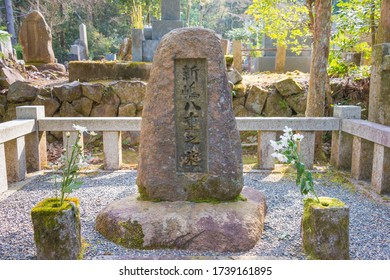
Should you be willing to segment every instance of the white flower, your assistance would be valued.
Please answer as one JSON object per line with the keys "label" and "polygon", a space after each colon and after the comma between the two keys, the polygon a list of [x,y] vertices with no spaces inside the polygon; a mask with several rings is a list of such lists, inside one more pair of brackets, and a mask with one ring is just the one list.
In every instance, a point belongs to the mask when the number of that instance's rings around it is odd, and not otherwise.
{"label": "white flower", "polygon": [[66,137],[69,138],[70,136],[70,132],[66,132]]}
{"label": "white flower", "polygon": [[85,132],[88,133],[88,131],[86,127],[84,127],[77,125],[73,124],[73,128],[81,133],[81,134]]}
{"label": "white flower", "polygon": [[281,143],[282,147],[288,147],[289,137],[288,137],[284,135],[282,135],[281,137],[280,135]]}
{"label": "white flower", "polygon": [[280,153],[274,153],[270,155],[275,158],[279,161],[283,163],[286,163],[288,160],[288,158],[284,155]]}
{"label": "white flower", "polygon": [[292,129],[287,127],[286,125],[283,131],[284,132],[286,132],[284,133],[288,135],[292,133]]}
{"label": "white flower", "polygon": [[96,136],[98,134],[96,132],[92,131],[90,133],[91,136]]}
{"label": "white flower", "polygon": [[296,141],[301,141],[304,137],[304,136],[298,133],[293,135],[293,140]]}
{"label": "white flower", "polygon": [[278,142],[271,140],[270,139],[270,143],[273,148],[275,151],[279,151],[283,149],[283,146]]}

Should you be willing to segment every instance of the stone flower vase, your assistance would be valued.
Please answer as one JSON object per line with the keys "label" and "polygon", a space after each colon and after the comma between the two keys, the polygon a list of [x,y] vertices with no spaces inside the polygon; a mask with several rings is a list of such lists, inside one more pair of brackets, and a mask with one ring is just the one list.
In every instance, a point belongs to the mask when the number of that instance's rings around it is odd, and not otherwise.
{"label": "stone flower vase", "polygon": [[32,209],[31,214],[34,232],[34,238],[36,246],[38,260],[73,260],[81,258],[81,244],[80,223],[79,200],[76,198],[70,198],[66,199],[62,206],[58,207],[60,199],[54,198],[49,198],[40,202]]}
{"label": "stone flower vase", "polygon": [[309,198],[304,199],[304,210],[302,219],[301,236],[302,236],[303,248],[309,259],[340,260],[349,259],[349,208],[344,203],[337,199],[326,197],[319,197],[320,203],[315,199]]}

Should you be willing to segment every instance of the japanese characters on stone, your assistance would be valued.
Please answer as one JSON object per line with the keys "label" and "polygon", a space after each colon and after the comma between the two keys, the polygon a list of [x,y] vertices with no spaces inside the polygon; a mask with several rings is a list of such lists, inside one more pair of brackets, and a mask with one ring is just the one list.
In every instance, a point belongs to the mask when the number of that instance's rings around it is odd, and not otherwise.
{"label": "japanese characters on stone", "polygon": [[207,63],[206,59],[175,59],[175,100],[176,134],[176,150],[177,172],[207,172],[207,80]]}

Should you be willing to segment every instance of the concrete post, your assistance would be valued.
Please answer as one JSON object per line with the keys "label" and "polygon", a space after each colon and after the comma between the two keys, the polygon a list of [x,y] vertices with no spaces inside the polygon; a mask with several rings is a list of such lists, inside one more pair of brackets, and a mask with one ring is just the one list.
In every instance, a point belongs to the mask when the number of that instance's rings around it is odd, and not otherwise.
{"label": "concrete post", "polygon": [[89,52],[88,47],[87,30],[86,25],[83,23],[79,25],[79,32],[80,40],[84,42],[86,48],[86,52],[87,58],[88,60]]}
{"label": "concrete post", "polygon": [[46,136],[46,132],[39,132],[38,124],[37,120],[45,117],[45,110],[44,106],[24,106],[16,108],[16,115],[17,119],[32,119],[36,120],[36,131],[25,136],[25,141],[26,145],[25,148],[26,154],[26,158],[27,172],[32,172],[36,171],[41,170],[47,165],[47,151]]}
{"label": "concrete post", "polygon": [[132,61],[137,62],[143,61],[142,60],[142,43],[144,39],[143,30],[141,29],[134,29],[136,28],[132,29]]}
{"label": "concrete post", "polygon": [[242,45],[240,40],[233,40],[232,44],[233,52],[233,67],[240,73],[242,73]]}
{"label": "concrete post", "polygon": [[221,44],[222,50],[224,55],[227,55],[228,53],[229,40],[225,39],[221,39]]}
{"label": "concrete post", "polygon": [[351,173],[352,178],[359,180],[366,180],[371,178],[372,169],[373,161],[374,146],[373,142],[368,141],[359,137],[353,136],[352,160]]}
{"label": "concrete post", "polygon": [[[72,131],[67,134],[69,132],[63,132],[63,146],[66,150],[66,155],[69,159],[71,156],[73,147],[72,149],[72,147],[76,142],[78,135],[78,131]],[[83,145],[84,139],[82,134],[81,136],[78,143],[81,147],[82,151],[84,150],[84,143]]]}
{"label": "concrete post", "polygon": [[315,142],[315,132],[309,131],[301,131],[300,134],[304,136],[302,140],[299,145],[299,152],[301,159],[301,160],[305,165],[307,169],[313,169],[314,160]]}
{"label": "concrete post", "polygon": [[110,170],[116,170],[120,169],[122,162],[122,153],[121,132],[103,132],[103,138],[104,160],[104,168]]}
{"label": "concrete post", "polygon": [[372,176],[371,183],[376,192],[380,194],[390,194],[390,149],[378,144],[374,144],[374,154],[372,170]]}
{"label": "concrete post", "polygon": [[[331,158],[330,163],[338,169],[347,170],[351,168],[352,154],[352,148],[353,136],[347,133],[340,131],[332,131],[332,139]],[[336,105],[334,108],[334,117],[337,117],[341,119],[361,119],[361,107],[357,106],[340,106]]]}
{"label": "concrete post", "polygon": [[277,137],[277,132],[273,131],[258,131],[258,168],[261,169],[268,169],[270,170],[274,169],[274,158],[270,155],[275,152],[270,143],[270,139],[275,141]]}
{"label": "concrete post", "polygon": [[2,143],[0,143],[0,193],[1,193],[7,190],[8,188],[7,172],[6,165],[5,149],[5,145]]}
{"label": "concrete post", "polygon": [[6,153],[6,163],[7,177],[9,182],[16,182],[24,180],[26,175],[26,157],[25,140],[24,136],[22,136],[7,142],[4,145]]}

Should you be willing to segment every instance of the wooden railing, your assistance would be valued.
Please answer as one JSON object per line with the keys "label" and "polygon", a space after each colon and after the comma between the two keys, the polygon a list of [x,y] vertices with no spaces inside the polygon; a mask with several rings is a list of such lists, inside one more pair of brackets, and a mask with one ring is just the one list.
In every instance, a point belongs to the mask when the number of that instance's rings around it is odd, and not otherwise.
{"label": "wooden railing", "polygon": [[[274,169],[273,149],[270,145],[270,140],[277,140],[277,136],[286,126],[304,135],[300,148],[302,159],[308,168],[313,168],[314,159],[315,131],[332,131],[331,164],[340,169],[351,169],[351,176],[357,179],[371,179],[373,186],[378,193],[384,193],[389,192],[390,176],[388,169],[390,165],[390,127],[360,120],[360,107],[354,106],[334,106],[334,117],[326,118],[286,118],[282,117],[272,118],[252,118],[236,117],[238,131],[257,131],[258,136],[257,146],[258,164],[259,169]],[[127,118],[45,118],[43,106],[24,106],[17,108],[17,120],[0,124],[0,192],[7,190],[9,182],[20,181],[24,179],[27,171],[41,170],[47,163],[46,148],[46,131],[70,132],[69,145],[73,144],[78,132],[73,128],[74,124],[85,127],[92,131],[103,132],[104,169],[113,170],[120,169],[122,161],[121,133],[125,131],[141,131],[141,117]]]}

